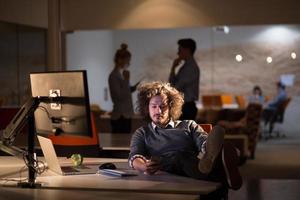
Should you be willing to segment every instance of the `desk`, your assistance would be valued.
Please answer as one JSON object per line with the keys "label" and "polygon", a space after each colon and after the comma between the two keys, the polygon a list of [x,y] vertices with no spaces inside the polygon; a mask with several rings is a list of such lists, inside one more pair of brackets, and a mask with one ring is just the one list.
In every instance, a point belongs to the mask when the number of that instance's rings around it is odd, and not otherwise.
{"label": "desk", "polygon": [[210,123],[214,125],[220,120],[224,120],[235,121],[240,119],[245,115],[246,109],[236,108],[230,108],[214,107],[210,107],[212,108],[208,108],[198,109],[197,118],[196,122],[197,121],[200,123]]}
{"label": "desk", "polygon": [[[126,134],[106,133],[99,133],[99,137],[100,145],[102,150],[100,154],[104,157],[128,158],[129,153],[130,149],[130,142],[132,134]],[[240,150],[241,156],[241,163],[239,164],[242,164],[247,160],[245,159],[249,157],[250,153],[248,149],[248,136],[243,134],[230,135],[225,134],[225,141],[230,142],[235,145],[234,146]]]}
{"label": "desk", "polygon": [[[167,198],[175,194],[187,196],[190,200],[191,195],[195,200],[195,196],[210,194],[222,187],[220,183],[208,182],[170,174],[162,172],[152,176],[140,174],[140,175],[131,177],[123,178],[95,174],[87,175],[61,176],[57,175],[50,171],[46,171],[45,173],[37,177],[37,182],[42,184],[42,189],[36,189],[37,191],[50,189],[53,190],[73,191],[81,195],[89,191],[97,194],[97,192],[106,192],[106,195],[117,195],[114,193],[119,193],[119,197],[124,193],[130,193],[131,195],[123,195],[122,199],[130,199],[132,194],[137,194],[142,195],[142,193],[152,197],[158,196]],[[13,157],[2,156],[0,159],[0,175],[1,179],[0,183],[4,186],[16,187],[16,182],[7,181],[3,178],[15,178],[19,177],[19,172],[24,164],[22,160],[19,160]],[[105,162],[113,162],[121,169],[127,165],[127,159],[94,158],[84,160],[85,164],[93,164]],[[24,172],[21,177],[26,177],[28,173]],[[62,162],[66,162],[65,160],[61,160]]]}
{"label": "desk", "polygon": [[99,133],[99,142],[102,149],[105,150],[111,149],[112,150],[117,150],[121,149],[130,151],[130,142],[132,135],[133,134],[108,133]]}

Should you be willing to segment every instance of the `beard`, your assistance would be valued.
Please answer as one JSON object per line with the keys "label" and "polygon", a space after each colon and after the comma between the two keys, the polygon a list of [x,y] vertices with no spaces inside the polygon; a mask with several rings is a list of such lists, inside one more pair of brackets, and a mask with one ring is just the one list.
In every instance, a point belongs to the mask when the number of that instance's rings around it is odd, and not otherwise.
{"label": "beard", "polygon": [[161,127],[163,127],[169,122],[169,118],[167,118],[163,115],[157,114],[152,117],[156,120],[153,120],[153,122],[157,125]]}

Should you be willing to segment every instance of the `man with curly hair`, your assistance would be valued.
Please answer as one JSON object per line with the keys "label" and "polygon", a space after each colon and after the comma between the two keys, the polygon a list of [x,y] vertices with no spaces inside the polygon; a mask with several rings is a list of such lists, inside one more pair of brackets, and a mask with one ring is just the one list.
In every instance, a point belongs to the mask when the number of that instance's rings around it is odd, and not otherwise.
{"label": "man with curly hair", "polygon": [[141,127],[136,130],[131,139],[129,159],[129,164],[132,168],[149,175],[154,174],[159,170],[165,171],[171,173],[203,180],[218,181],[223,182],[225,186],[236,190],[240,188],[242,184],[242,179],[238,170],[238,157],[236,149],[232,146],[224,142],[224,129],[216,125],[208,135],[194,120],[186,120],[182,121],[178,120],[181,114],[181,109],[184,102],[182,94],[168,83],[156,82],[142,84],[138,89],[137,109],[140,113],[149,123],[145,126]]}

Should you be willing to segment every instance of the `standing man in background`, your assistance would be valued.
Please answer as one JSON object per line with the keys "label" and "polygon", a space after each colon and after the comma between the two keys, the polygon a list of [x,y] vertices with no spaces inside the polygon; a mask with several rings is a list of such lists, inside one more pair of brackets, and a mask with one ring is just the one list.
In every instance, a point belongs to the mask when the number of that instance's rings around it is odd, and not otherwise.
{"label": "standing man in background", "polygon": [[[178,56],[173,62],[169,78],[169,82],[177,89],[184,94],[184,104],[182,108],[182,114],[180,118],[182,121],[187,119],[192,120],[196,119],[197,112],[196,101],[198,100],[199,94],[200,69],[194,57],[194,54],[196,50],[196,42],[192,39],[188,38],[186,39],[182,39],[178,40]],[[183,66],[179,69],[178,73],[175,73],[176,69],[183,62],[184,62]]]}

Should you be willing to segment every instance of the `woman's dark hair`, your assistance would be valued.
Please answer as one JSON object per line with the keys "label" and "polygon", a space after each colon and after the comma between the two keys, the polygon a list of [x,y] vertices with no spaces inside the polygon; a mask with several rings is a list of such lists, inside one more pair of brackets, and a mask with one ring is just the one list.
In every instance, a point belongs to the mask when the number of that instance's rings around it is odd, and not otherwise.
{"label": "woman's dark hair", "polygon": [[261,88],[257,85],[255,87],[254,85],[253,92],[256,91],[258,91],[260,96],[262,96],[262,92]]}
{"label": "woman's dark hair", "polygon": [[145,83],[138,87],[137,103],[137,107],[136,109],[147,121],[151,121],[151,119],[149,115],[149,103],[151,98],[158,95],[165,96],[167,97],[167,100],[169,108],[169,115],[172,120],[177,120],[180,116],[182,112],[181,110],[182,108],[183,102],[184,104],[183,94],[173,87],[168,83],[160,82],[156,81],[158,82],[155,82]]}
{"label": "woman's dark hair", "polygon": [[114,59],[115,63],[118,62],[119,59],[124,59],[129,57],[129,58],[131,57],[131,53],[128,50],[128,45],[124,43],[123,42],[120,46],[120,49],[117,50],[115,54]]}

